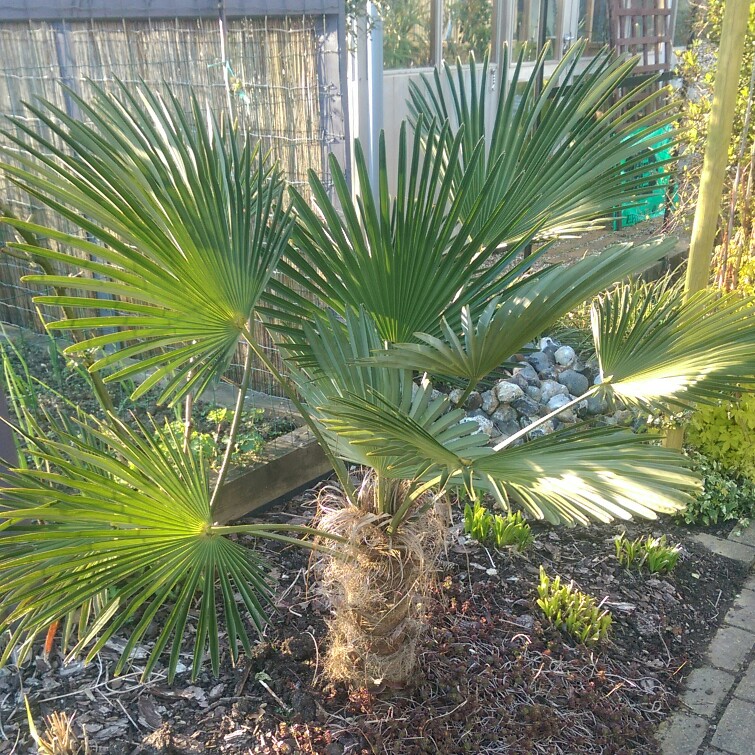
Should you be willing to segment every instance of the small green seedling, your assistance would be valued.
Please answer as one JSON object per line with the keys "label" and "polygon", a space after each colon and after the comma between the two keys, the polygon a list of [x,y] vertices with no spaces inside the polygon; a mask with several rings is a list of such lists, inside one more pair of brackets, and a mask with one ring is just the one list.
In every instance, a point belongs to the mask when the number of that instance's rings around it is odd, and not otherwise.
{"label": "small green seedling", "polygon": [[560,577],[550,578],[541,565],[537,602],[550,624],[567,632],[584,645],[594,645],[607,637],[612,621],[611,614],[606,610],[601,610],[603,603],[598,604],[594,598],[576,589],[572,583],[562,586]]}
{"label": "small green seedling", "polygon": [[668,573],[676,566],[680,553],[680,546],[669,546],[665,535],[655,538],[650,535],[645,538],[638,538],[634,540],[627,539],[624,532],[614,539],[615,550],[617,559],[623,567],[629,569],[636,563],[639,569],[644,563],[651,573]]}
{"label": "small green seedling", "polygon": [[626,533],[622,533],[614,538],[615,551],[616,557],[622,567],[629,569],[636,562],[640,561],[643,557],[643,553],[641,545],[641,539],[630,540],[626,537]]}
{"label": "small green seedling", "polygon": [[659,538],[648,537],[643,546],[646,554],[645,563],[651,573],[668,573],[674,568],[678,560],[680,554],[680,550],[679,546],[668,546],[665,534]]}
{"label": "small green seedling", "polygon": [[473,506],[467,503],[464,512],[464,523],[465,533],[480,543],[489,544],[496,548],[502,548],[508,546],[514,546],[519,550],[523,550],[531,544],[533,538],[530,527],[520,512],[510,512],[504,516],[490,513],[479,501],[475,501]]}

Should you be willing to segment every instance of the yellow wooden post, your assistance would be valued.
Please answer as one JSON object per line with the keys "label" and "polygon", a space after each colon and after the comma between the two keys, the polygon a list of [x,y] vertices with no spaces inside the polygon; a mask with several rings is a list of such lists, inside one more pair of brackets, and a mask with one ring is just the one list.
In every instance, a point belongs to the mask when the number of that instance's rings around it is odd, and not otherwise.
{"label": "yellow wooden post", "polygon": [[[728,149],[731,138],[749,11],[749,0],[726,0],[723,20],[716,76],[698,198],[693,224],[684,293],[685,299],[709,284],[711,263],[728,159]],[[682,449],[685,427],[669,427],[664,442],[665,447]]]}
{"label": "yellow wooden post", "polygon": [[749,0],[726,0],[721,36],[715,84],[698,199],[693,224],[688,265],[685,284],[685,297],[705,288],[709,282],[711,261],[720,210],[732,130],[749,13]]}

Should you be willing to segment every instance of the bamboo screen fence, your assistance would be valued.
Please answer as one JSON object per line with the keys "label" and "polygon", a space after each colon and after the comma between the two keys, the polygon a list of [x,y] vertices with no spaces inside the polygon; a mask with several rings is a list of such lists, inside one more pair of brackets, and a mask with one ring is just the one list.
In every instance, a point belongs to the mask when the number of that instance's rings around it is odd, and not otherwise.
{"label": "bamboo screen fence", "polygon": [[[323,55],[338,56],[338,47],[323,50],[324,17],[300,15],[284,17],[233,18],[220,25],[218,18],[87,20],[59,22],[35,21],[0,24],[0,116],[21,116],[36,127],[22,103],[42,97],[75,116],[75,104],[64,94],[63,83],[85,97],[90,80],[107,88],[116,78],[129,85],[143,84],[159,92],[167,87],[185,104],[192,90],[219,113],[232,112],[249,136],[259,139],[264,149],[269,149],[292,185],[305,186],[307,170],[313,169],[321,175],[327,170],[327,153],[345,140],[343,127],[326,112],[333,100],[341,98],[337,83],[323,81],[323,68],[334,69],[334,61],[324,62]],[[33,268],[30,263],[0,253],[0,322],[43,331],[42,320],[31,299],[38,291],[19,279]],[[44,224],[61,222],[0,176],[0,208]],[[265,369],[255,368],[253,382],[254,389],[275,395],[279,390]],[[0,243],[10,238],[13,232],[0,224]],[[335,110],[344,110],[339,102]]]}

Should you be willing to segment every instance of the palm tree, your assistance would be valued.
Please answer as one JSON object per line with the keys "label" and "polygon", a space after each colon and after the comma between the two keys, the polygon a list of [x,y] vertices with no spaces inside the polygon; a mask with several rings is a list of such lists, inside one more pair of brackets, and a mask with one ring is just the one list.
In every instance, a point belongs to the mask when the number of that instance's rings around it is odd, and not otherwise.
{"label": "palm tree", "polygon": [[[85,276],[31,276],[71,293],[38,299],[95,314],[51,323],[50,328],[85,333],[70,352],[110,348],[90,369],[115,369],[108,381],[153,370],[135,394],[163,381],[163,399],[172,402],[220,377],[239,341],[274,373],[333,461],[339,484],[324,502],[317,532],[336,555],[324,575],[338,600],[330,652],[332,674],[368,684],[403,684],[411,671],[420,623],[417,606],[443,538],[446,490],[462,487],[472,496],[484,491],[556,523],[656,515],[681,509],[700,486],[682,456],[625,430],[579,427],[527,441],[532,426],[493,447],[432,389],[431,375],[463,380],[468,390],[574,306],[593,297],[593,330],[603,381],[589,390],[642,406],[710,400],[754,379],[755,335],[740,301],[701,294],[682,304],[669,286],[613,286],[663,257],[672,241],[617,247],[567,268],[552,266],[527,275],[533,258],[517,259],[521,248],[539,235],[599,217],[622,198],[620,177],[648,150],[649,123],[630,139],[622,128],[607,128],[598,110],[632,68],[607,58],[568,95],[535,94],[530,81],[516,107],[502,96],[499,132],[546,108],[550,119],[542,132],[533,122],[496,155],[481,137],[470,146],[466,124],[418,112],[413,136],[401,129],[396,196],[388,191],[385,147],[381,144],[377,187],[370,186],[364,158],[356,149],[361,194],[353,200],[342,169],[333,162],[334,198],[314,174],[310,177],[316,211],[294,190],[291,210],[285,210],[280,176],[231,130],[224,131],[194,103],[189,112],[148,92],[96,92],[92,102],[78,101],[89,123],[79,123],[48,104],[30,109],[69,151],[63,151],[19,120],[22,137],[7,134],[21,150],[4,169],[19,185],[101,243],[15,219],[5,222],[55,242],[56,249],[13,247],[78,267]],[[136,622],[123,663],[154,621],[162,625],[146,673],[170,643],[170,674],[176,670],[190,608],[199,609],[193,673],[207,650],[218,668],[216,600],[221,602],[233,654],[250,645],[240,607],[259,625],[266,590],[263,564],[228,535],[235,532],[291,540],[274,525],[216,525],[212,510],[229,462],[211,487],[204,463],[178,442],[109,418],[80,418],[81,433],[60,427],[49,439],[28,432],[26,452],[45,463],[9,473],[0,554],[0,629],[13,629],[3,660],[20,644],[24,649],[53,621],[107,593],[83,624],[75,650],[88,648],[90,656],[130,620]],[[253,335],[260,322],[277,337],[286,361],[285,375],[274,365]],[[529,171],[525,155],[559,155],[546,183]],[[546,196],[519,204],[506,172],[514,166],[522,193],[534,181]],[[601,156],[598,171],[579,147],[584,141]],[[243,368],[238,417],[251,368],[251,355]],[[365,470],[354,478],[347,463]],[[89,298],[90,291],[118,298]]]}

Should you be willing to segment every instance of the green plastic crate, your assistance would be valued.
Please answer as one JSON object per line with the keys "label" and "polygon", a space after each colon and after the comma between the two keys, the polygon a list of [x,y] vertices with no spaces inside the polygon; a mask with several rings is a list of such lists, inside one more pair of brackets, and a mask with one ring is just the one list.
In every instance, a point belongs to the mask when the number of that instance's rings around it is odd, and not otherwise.
{"label": "green plastic crate", "polygon": [[[636,201],[623,204],[621,211],[614,221],[614,230],[627,226],[631,226],[646,220],[663,216],[666,209],[667,193],[670,177],[669,165],[657,165],[671,157],[671,149],[660,149],[650,155],[639,163],[640,167],[647,165],[648,171],[642,175],[648,180],[642,187],[653,186],[652,192]],[[648,144],[669,145],[671,140],[667,138],[662,141],[658,139],[671,130],[670,124],[653,132],[647,138]]]}

